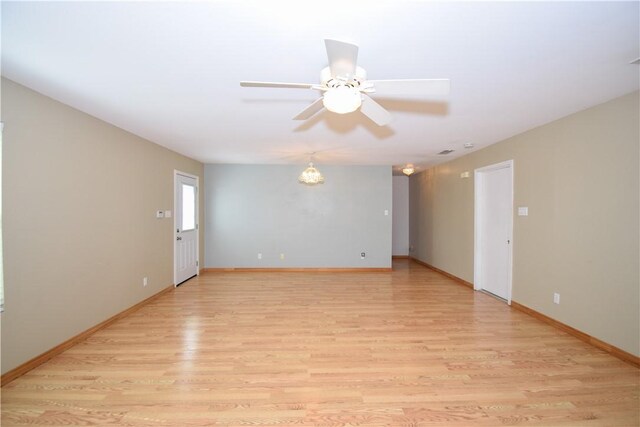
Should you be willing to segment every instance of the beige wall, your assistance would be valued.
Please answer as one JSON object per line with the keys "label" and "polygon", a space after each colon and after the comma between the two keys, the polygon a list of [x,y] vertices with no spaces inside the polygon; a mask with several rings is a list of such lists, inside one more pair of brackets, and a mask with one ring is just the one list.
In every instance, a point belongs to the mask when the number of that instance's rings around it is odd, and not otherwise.
{"label": "beige wall", "polygon": [[[514,216],[513,257],[513,300],[633,354],[640,355],[639,198],[640,119],[639,94],[635,92],[542,126],[411,177],[410,184],[410,236],[413,256],[468,281],[473,282],[474,209],[473,170],[509,159],[514,159],[514,206],[529,206],[529,217]],[[552,298],[554,292],[561,293],[561,305],[555,305]],[[460,179],[460,172],[470,171],[471,179]]]}
{"label": "beige wall", "polygon": [[[2,120],[5,124],[3,155],[3,216],[6,306],[2,318],[2,373],[6,372],[68,339],[169,286],[173,281],[173,219],[155,219],[155,210],[173,210],[173,169],[198,175],[203,185],[203,165],[3,78],[2,83]],[[203,230],[200,231],[200,266],[203,258]],[[142,288],[143,276],[149,277],[149,286]]]}

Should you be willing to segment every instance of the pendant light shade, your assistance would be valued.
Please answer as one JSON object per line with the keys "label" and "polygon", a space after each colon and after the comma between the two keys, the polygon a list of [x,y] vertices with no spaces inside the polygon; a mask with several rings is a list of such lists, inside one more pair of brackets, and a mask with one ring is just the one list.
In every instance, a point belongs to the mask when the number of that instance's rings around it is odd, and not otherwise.
{"label": "pendant light shade", "polygon": [[412,165],[408,165],[402,169],[402,172],[407,176],[408,176],[412,175],[415,171],[414,167]]}
{"label": "pendant light shade", "polygon": [[313,185],[320,184],[324,183],[324,178],[318,169],[314,167],[313,163],[309,162],[308,166],[301,174],[298,179],[300,183],[308,185]]}

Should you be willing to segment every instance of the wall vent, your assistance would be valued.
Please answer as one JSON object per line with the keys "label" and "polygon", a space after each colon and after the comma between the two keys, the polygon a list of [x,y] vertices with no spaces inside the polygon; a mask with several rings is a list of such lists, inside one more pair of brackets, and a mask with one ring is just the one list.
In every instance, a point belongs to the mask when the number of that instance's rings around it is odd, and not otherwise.
{"label": "wall vent", "polygon": [[438,155],[447,155],[455,151],[456,150],[450,149],[446,149],[438,153]]}

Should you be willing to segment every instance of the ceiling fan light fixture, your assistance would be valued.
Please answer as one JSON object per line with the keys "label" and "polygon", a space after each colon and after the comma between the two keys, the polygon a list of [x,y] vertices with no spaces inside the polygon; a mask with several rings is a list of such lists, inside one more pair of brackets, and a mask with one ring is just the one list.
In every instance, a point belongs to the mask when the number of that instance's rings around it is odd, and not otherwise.
{"label": "ceiling fan light fixture", "polygon": [[411,165],[408,165],[402,169],[402,171],[406,176],[410,176],[411,175],[415,172],[415,168]]}
{"label": "ceiling fan light fixture", "polygon": [[359,47],[351,43],[330,39],[325,39],[325,45],[329,65],[320,71],[320,85],[305,83],[270,82],[252,81],[241,81],[240,85],[244,87],[262,87],[312,89],[324,92],[323,96],[317,99],[295,116],[293,120],[306,120],[324,109],[339,114],[345,114],[353,112],[359,109],[362,114],[379,126],[387,126],[391,121],[391,114],[373,99],[370,94],[406,95],[417,94],[440,97],[448,94],[450,89],[449,79],[406,79],[384,80],[367,80],[367,74],[365,70],[357,65]]}
{"label": "ceiling fan light fixture", "polygon": [[309,162],[308,166],[301,174],[298,179],[300,183],[308,185],[313,185],[320,184],[324,183],[324,178],[318,169],[314,167],[312,162]]}
{"label": "ceiling fan light fixture", "polygon": [[345,85],[341,85],[330,89],[324,94],[323,100],[323,104],[326,109],[332,112],[340,114],[344,114],[352,112],[358,109],[362,103],[362,99],[358,89]]}

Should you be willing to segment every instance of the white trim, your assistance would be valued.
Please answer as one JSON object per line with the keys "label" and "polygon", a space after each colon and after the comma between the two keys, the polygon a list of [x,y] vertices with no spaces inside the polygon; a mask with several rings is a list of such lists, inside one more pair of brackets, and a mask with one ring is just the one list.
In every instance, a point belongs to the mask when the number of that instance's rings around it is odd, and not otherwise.
{"label": "white trim", "polygon": [[200,247],[199,243],[200,237],[199,217],[200,203],[200,195],[199,176],[191,174],[174,169],[173,180],[173,195],[174,201],[172,217],[173,217],[172,242],[173,248],[173,283],[175,288],[177,285],[176,250],[176,233],[174,230],[178,228],[176,211],[177,207],[177,194],[176,179],[178,175],[188,177],[194,179],[196,183],[196,195],[195,199],[196,205],[195,209],[196,221],[196,259],[198,262],[198,267],[195,274],[199,275],[201,266],[199,264]]}
{"label": "white trim", "polygon": [[511,168],[513,171],[514,161],[512,160],[508,160],[502,162],[475,169],[474,171],[477,175],[478,172],[484,172],[502,169],[507,168]]}
{"label": "white trim", "polygon": [[508,253],[508,282],[507,303],[511,306],[512,294],[513,254],[513,226],[514,204],[514,160],[508,160],[502,162],[480,168],[474,170],[474,290],[479,290],[483,289],[481,281],[481,266],[482,266],[478,235],[480,219],[480,212],[478,200],[482,173],[508,168],[511,172],[511,211],[509,227],[509,235],[510,243]]}

